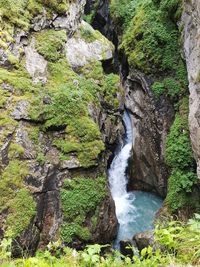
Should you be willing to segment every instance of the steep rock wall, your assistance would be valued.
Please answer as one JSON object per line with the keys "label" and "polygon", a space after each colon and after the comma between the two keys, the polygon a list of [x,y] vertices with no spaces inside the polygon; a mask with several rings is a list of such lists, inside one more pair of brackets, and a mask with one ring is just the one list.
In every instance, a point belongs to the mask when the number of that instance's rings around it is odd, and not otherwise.
{"label": "steep rock wall", "polygon": [[150,89],[147,77],[143,74],[136,70],[131,70],[129,75],[125,84],[125,106],[130,112],[132,120],[133,132],[133,147],[130,172],[129,190],[136,190],[134,189],[142,190],[153,191],[162,196],[165,197],[167,192],[167,180],[169,173],[164,159],[165,145],[166,137],[174,117],[174,110],[172,105],[168,99],[164,97],[156,104],[151,92]]}
{"label": "steep rock wall", "polygon": [[190,135],[195,158],[197,163],[197,172],[199,180],[200,178],[200,89],[199,91],[200,85],[200,49],[199,51],[200,43],[200,31],[199,33],[200,25],[200,5],[199,1],[195,1],[185,1],[184,10],[181,23],[183,24],[183,35],[184,49],[187,66],[189,83],[190,97],[190,108],[189,119]]}

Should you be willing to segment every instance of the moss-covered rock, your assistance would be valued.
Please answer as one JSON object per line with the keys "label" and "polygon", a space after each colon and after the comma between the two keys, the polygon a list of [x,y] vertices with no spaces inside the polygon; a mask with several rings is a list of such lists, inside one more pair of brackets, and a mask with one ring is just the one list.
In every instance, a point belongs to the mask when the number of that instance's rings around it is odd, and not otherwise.
{"label": "moss-covered rock", "polygon": [[[91,178],[104,172],[109,153],[105,140],[114,142],[117,137],[114,133],[114,126],[120,121],[119,116],[108,125],[113,125],[112,130],[103,125],[108,117],[107,112],[115,114],[119,111],[120,101],[118,89],[121,90],[119,76],[105,74],[100,60],[112,57],[113,46],[106,38],[89,26],[89,32],[81,27],[73,37],[72,34],[79,25],[83,7],[85,0],[72,2],[55,0],[45,1],[36,0],[26,1],[21,0],[14,6],[13,1],[9,0],[7,6],[3,1],[0,5],[2,23],[0,27],[1,42],[0,63],[0,146],[1,153],[0,170],[0,190],[1,194],[0,207],[0,224],[3,230],[0,235],[8,236],[17,240],[23,248],[30,246],[34,250],[39,242],[40,247],[47,245],[49,241],[59,237],[59,228],[62,216],[59,191],[63,181],[74,176],[74,172],[87,173],[88,179],[77,180],[77,190],[75,184],[73,189],[77,198],[78,191],[83,189],[83,195],[94,190],[94,194],[88,200],[94,205],[83,213],[81,218],[74,216],[73,218],[65,216],[61,233],[65,232],[66,240],[74,241],[74,236],[81,241],[94,240],[94,230],[103,220],[97,211],[105,199],[108,212],[108,220],[113,217],[113,230],[110,237],[116,229],[116,223],[113,204],[109,198],[105,180]],[[100,44],[101,48],[96,50],[94,57],[89,58],[85,67],[73,69],[66,56],[67,45],[72,38],[82,40],[87,47],[95,43]],[[71,203],[83,205],[78,199],[72,198]],[[98,235],[105,235],[105,231],[96,230]],[[93,218],[92,222],[85,226],[88,218]],[[113,131],[108,137],[106,131]],[[112,96],[118,98],[113,103]],[[97,199],[92,200],[95,194]],[[91,68],[93,72],[90,76]],[[96,76],[98,72],[98,82]],[[35,225],[36,220],[38,229]]]}

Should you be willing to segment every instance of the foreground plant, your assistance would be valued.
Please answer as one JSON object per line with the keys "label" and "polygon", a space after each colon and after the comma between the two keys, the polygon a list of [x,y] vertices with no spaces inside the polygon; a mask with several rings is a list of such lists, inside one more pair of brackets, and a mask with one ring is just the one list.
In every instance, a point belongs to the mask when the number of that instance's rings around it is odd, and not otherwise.
{"label": "foreground plant", "polygon": [[[200,266],[200,215],[196,214],[195,215],[194,219],[190,219],[187,224],[177,221],[173,221],[157,226],[155,230],[156,249],[151,247],[144,248],[138,255],[133,248],[134,255],[132,258],[122,255],[117,251],[113,251],[109,248],[109,245],[102,245],[96,244],[87,246],[84,251],[77,251],[68,247],[62,247],[61,242],[50,243],[45,251],[38,251],[35,257],[24,258],[20,259],[11,259],[11,240],[4,239],[1,243],[0,248],[0,266],[5,267],[77,267],[133,267],[150,267],[167,266],[170,264],[177,264],[183,267],[189,264],[194,264],[191,266]],[[110,251],[107,255],[105,251]]]}

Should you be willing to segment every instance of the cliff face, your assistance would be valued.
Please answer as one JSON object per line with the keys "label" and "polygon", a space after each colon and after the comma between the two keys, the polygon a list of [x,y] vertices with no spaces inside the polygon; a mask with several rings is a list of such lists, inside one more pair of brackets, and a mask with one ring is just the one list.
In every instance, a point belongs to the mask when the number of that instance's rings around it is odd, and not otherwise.
{"label": "cliff face", "polygon": [[182,17],[182,23],[184,28],[183,33],[184,49],[187,66],[188,75],[189,83],[190,96],[190,100],[189,107],[190,105],[189,119],[190,135],[194,154],[197,164],[197,172],[199,180],[200,178],[200,88],[200,67],[199,69],[200,63],[200,49],[199,51],[200,43],[200,31],[199,33],[200,25],[200,3],[197,1],[186,1],[184,8],[184,11]]}
{"label": "cliff face", "polygon": [[[115,214],[115,208],[106,183],[105,172],[107,165],[107,161],[111,154],[111,148],[123,133],[120,113],[123,102],[123,97],[119,77],[113,74],[105,74],[102,67],[101,61],[112,59],[113,53],[113,46],[108,40],[86,23],[82,21],[83,9],[86,1],[60,1],[58,5],[53,1],[43,3],[39,1],[32,1],[32,5],[25,0],[23,6],[15,5],[21,17],[14,17],[14,10],[3,10],[1,30],[0,55],[0,149],[1,153],[0,170],[1,183],[0,188],[2,196],[0,203],[0,237],[10,237],[15,239],[20,246],[34,252],[38,245],[42,247],[47,245],[49,241],[61,238],[66,244],[79,248],[86,243],[108,243],[114,238],[117,228],[117,220]],[[15,254],[21,253],[16,246]],[[23,12],[24,7],[29,14]]]}
{"label": "cliff face", "polygon": [[174,111],[173,106],[167,98],[163,97],[156,106],[150,89],[150,85],[146,76],[137,70],[131,70],[125,84],[125,107],[129,110],[132,119],[133,133],[133,148],[130,169],[129,190],[136,190],[153,191],[162,196],[165,197],[167,193],[167,180],[169,175],[169,171],[165,161],[165,149],[166,137],[174,118]]}

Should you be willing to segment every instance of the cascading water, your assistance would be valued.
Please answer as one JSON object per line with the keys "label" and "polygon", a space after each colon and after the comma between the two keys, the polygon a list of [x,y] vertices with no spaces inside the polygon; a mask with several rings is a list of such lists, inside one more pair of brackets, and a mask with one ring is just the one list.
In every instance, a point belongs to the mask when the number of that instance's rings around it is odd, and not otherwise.
{"label": "cascading water", "polygon": [[142,192],[127,192],[127,188],[128,178],[126,172],[128,165],[128,161],[131,155],[132,144],[134,137],[133,127],[132,126],[130,116],[126,110],[123,117],[126,132],[123,146],[119,152],[114,158],[108,171],[110,190],[115,203],[116,211],[117,218],[119,223],[119,228],[117,238],[114,243],[115,248],[119,250],[119,244],[120,240],[126,240],[132,238],[135,233],[147,230],[151,228],[155,212],[160,208],[162,204],[162,200],[158,197],[150,193]]}

